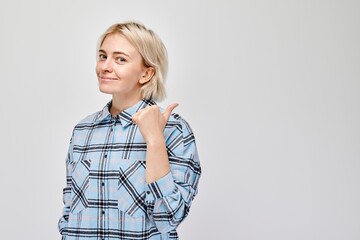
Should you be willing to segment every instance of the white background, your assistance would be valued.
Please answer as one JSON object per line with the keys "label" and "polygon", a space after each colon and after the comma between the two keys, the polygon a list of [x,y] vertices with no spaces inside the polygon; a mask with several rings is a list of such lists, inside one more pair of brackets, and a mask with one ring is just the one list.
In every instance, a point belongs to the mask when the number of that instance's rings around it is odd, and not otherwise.
{"label": "white background", "polygon": [[57,222],[62,210],[62,189],[65,185],[65,158],[72,129],[76,123],[88,115],[101,109],[111,97],[98,92],[95,71],[95,54],[97,39],[110,24],[131,19],[139,21],[159,34],[169,50],[170,67],[167,85],[168,99],[159,105],[164,106],[173,101],[180,103],[176,111],[190,123],[196,135],[203,171],[198,195],[194,201],[189,216],[179,228],[180,239],[309,240],[360,240],[360,109],[360,2],[356,0],[322,0],[182,1],[69,1],[47,1],[43,0],[21,1],[1,0],[0,9],[1,145],[1,199],[1,239],[25,239],[48,240],[58,239]]}

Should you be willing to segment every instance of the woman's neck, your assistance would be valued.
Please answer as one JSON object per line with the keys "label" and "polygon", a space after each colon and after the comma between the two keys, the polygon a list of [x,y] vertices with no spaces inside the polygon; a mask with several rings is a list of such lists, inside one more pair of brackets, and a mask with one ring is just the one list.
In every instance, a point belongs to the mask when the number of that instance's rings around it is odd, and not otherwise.
{"label": "woman's neck", "polygon": [[111,115],[114,116],[127,109],[131,107],[141,100],[141,96],[135,97],[119,97],[115,95],[113,95],[112,100],[112,104],[110,110]]}

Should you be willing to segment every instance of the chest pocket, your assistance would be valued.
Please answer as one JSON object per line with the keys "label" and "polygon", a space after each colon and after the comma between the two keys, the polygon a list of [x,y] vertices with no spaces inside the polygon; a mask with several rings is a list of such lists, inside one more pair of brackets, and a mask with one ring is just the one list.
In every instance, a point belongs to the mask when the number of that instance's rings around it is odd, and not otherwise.
{"label": "chest pocket", "polygon": [[137,218],[146,215],[145,195],[145,161],[124,159],[111,159],[103,165],[97,161],[86,160],[80,160],[79,162],[72,164],[73,172],[71,177],[72,185],[72,202],[70,210],[73,214],[78,213],[86,208],[98,208],[102,207],[111,208],[117,208],[122,212],[128,215]]}
{"label": "chest pocket", "polygon": [[145,195],[145,183],[146,185],[145,176],[145,161],[139,160],[135,160],[123,159],[119,161],[119,175],[117,187],[118,187],[118,207],[120,211],[133,217],[141,217],[146,214]]}
{"label": "chest pocket", "polygon": [[89,187],[89,176],[91,165],[91,160],[82,160],[80,161],[71,163],[69,167],[72,168],[71,183],[71,205],[70,210],[72,213],[76,213],[89,206],[88,198],[86,197],[86,193]]}

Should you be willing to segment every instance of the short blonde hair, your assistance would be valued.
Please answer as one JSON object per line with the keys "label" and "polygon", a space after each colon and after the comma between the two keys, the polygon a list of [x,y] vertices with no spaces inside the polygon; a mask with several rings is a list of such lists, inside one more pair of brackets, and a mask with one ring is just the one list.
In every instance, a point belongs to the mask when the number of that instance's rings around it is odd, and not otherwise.
{"label": "short blonde hair", "polygon": [[154,67],[155,72],[151,80],[144,84],[141,88],[142,97],[146,99],[151,99],[155,101],[162,101],[166,95],[165,86],[164,86],[168,68],[168,60],[166,47],[156,33],[146,27],[140,23],[134,22],[125,22],[111,25],[100,38],[98,44],[98,51],[106,37],[109,35],[118,33],[122,35],[132,44],[142,57],[144,66],[147,67]]}

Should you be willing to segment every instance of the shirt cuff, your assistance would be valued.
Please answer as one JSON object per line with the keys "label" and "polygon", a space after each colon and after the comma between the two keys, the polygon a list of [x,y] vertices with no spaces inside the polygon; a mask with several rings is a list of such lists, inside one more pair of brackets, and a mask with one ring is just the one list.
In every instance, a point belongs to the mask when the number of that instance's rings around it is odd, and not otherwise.
{"label": "shirt cuff", "polygon": [[146,200],[149,201],[153,201],[153,200],[167,196],[175,192],[175,185],[173,177],[170,171],[168,174],[154,182],[147,184],[145,191],[146,191]]}

